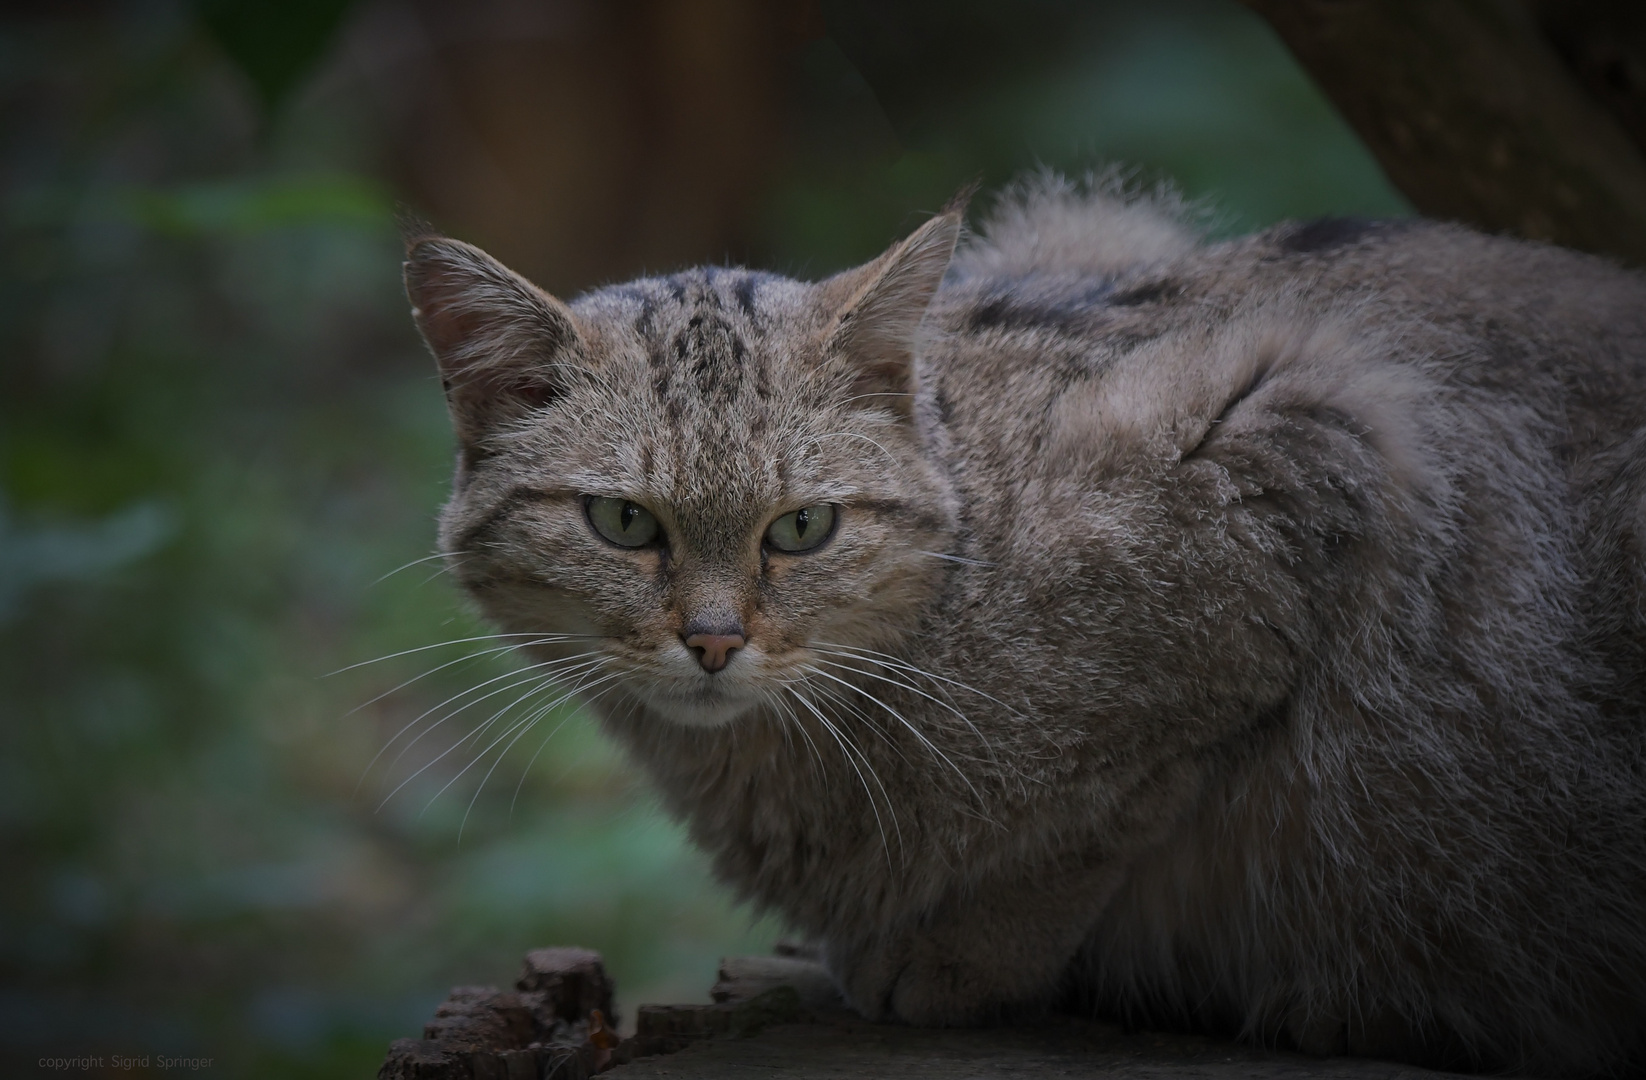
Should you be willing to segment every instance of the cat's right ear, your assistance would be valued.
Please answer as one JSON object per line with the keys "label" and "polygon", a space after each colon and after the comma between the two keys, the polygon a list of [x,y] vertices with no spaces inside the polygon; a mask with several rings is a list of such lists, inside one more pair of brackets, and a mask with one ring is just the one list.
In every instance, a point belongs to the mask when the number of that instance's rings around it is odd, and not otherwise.
{"label": "cat's right ear", "polygon": [[915,387],[915,361],[922,322],[951,260],[962,229],[962,214],[969,190],[900,243],[875,260],[820,284],[823,302],[837,308],[835,323],[823,346],[824,355],[846,356],[856,369],[854,396],[881,398],[895,413],[912,416]]}
{"label": "cat's right ear", "polygon": [[549,403],[566,386],[568,373],[583,369],[587,350],[570,309],[474,246],[445,237],[409,238],[403,276],[416,323],[437,362],[455,431],[465,453],[473,453],[486,434]]}

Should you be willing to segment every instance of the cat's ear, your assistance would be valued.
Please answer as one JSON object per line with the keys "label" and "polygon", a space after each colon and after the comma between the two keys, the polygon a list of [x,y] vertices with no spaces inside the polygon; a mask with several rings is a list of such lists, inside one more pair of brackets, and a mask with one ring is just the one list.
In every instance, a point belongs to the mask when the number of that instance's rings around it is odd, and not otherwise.
{"label": "cat's ear", "polygon": [[582,369],[587,350],[570,309],[474,246],[439,236],[409,239],[403,277],[416,323],[437,362],[459,444],[469,451],[487,433],[550,402],[567,385],[568,375]]}
{"label": "cat's ear", "polygon": [[874,261],[821,283],[824,302],[838,304],[837,320],[824,345],[824,354],[844,356],[858,371],[854,393],[864,396],[883,396],[885,405],[904,415],[912,415],[915,384],[913,365],[921,324],[952,257],[962,229],[963,201],[959,199]]}

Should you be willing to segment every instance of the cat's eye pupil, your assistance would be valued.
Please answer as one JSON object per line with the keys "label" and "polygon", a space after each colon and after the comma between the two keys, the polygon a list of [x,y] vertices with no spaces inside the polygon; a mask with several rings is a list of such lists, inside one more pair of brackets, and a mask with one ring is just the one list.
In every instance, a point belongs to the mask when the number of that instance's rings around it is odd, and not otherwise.
{"label": "cat's eye pupil", "polygon": [[803,508],[796,513],[796,536],[803,539],[806,533],[810,517],[808,508]]}
{"label": "cat's eye pupil", "polygon": [[638,508],[631,502],[625,501],[620,515],[621,527],[626,532],[630,530],[631,523],[638,512]]}

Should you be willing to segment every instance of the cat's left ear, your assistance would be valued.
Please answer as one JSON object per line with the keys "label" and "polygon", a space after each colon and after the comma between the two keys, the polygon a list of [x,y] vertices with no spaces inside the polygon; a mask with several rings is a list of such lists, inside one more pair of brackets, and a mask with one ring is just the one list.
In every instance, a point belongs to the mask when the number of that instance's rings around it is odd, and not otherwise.
{"label": "cat's left ear", "polygon": [[912,415],[915,378],[913,365],[921,324],[947,269],[961,233],[964,203],[961,197],[875,261],[836,276],[821,285],[826,302],[844,296],[836,322],[824,344],[824,356],[843,356],[858,369],[854,393],[863,396],[883,396],[885,405],[903,415]]}
{"label": "cat's left ear", "polygon": [[415,320],[438,365],[456,435],[465,452],[474,452],[480,440],[498,427],[550,402],[586,364],[586,345],[569,308],[474,246],[442,236],[409,239],[403,277]]}

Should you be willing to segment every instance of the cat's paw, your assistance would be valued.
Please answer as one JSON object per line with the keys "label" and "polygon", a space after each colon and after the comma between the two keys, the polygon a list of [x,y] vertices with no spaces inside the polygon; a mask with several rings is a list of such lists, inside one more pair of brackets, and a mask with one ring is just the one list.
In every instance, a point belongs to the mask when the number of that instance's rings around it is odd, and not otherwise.
{"label": "cat's paw", "polygon": [[965,1026],[979,1023],[1000,1014],[1009,1004],[1001,999],[1003,988],[998,974],[968,959],[933,955],[934,950],[917,947],[896,978],[890,993],[890,1011],[899,1020],[917,1026]]}
{"label": "cat's paw", "polygon": [[866,1019],[877,1022],[889,1022],[896,1019],[892,1009],[893,989],[907,960],[904,949],[897,944],[880,941],[850,945],[830,942],[824,953],[826,965],[847,1004]]}
{"label": "cat's paw", "polygon": [[883,941],[852,950],[845,956],[831,949],[830,966],[847,1002],[866,1018],[881,1022],[902,1022],[918,1026],[967,1026],[997,1017],[1017,1003],[1019,987],[1007,985],[1016,981],[1000,965],[947,948],[930,938],[923,937],[888,943]]}

